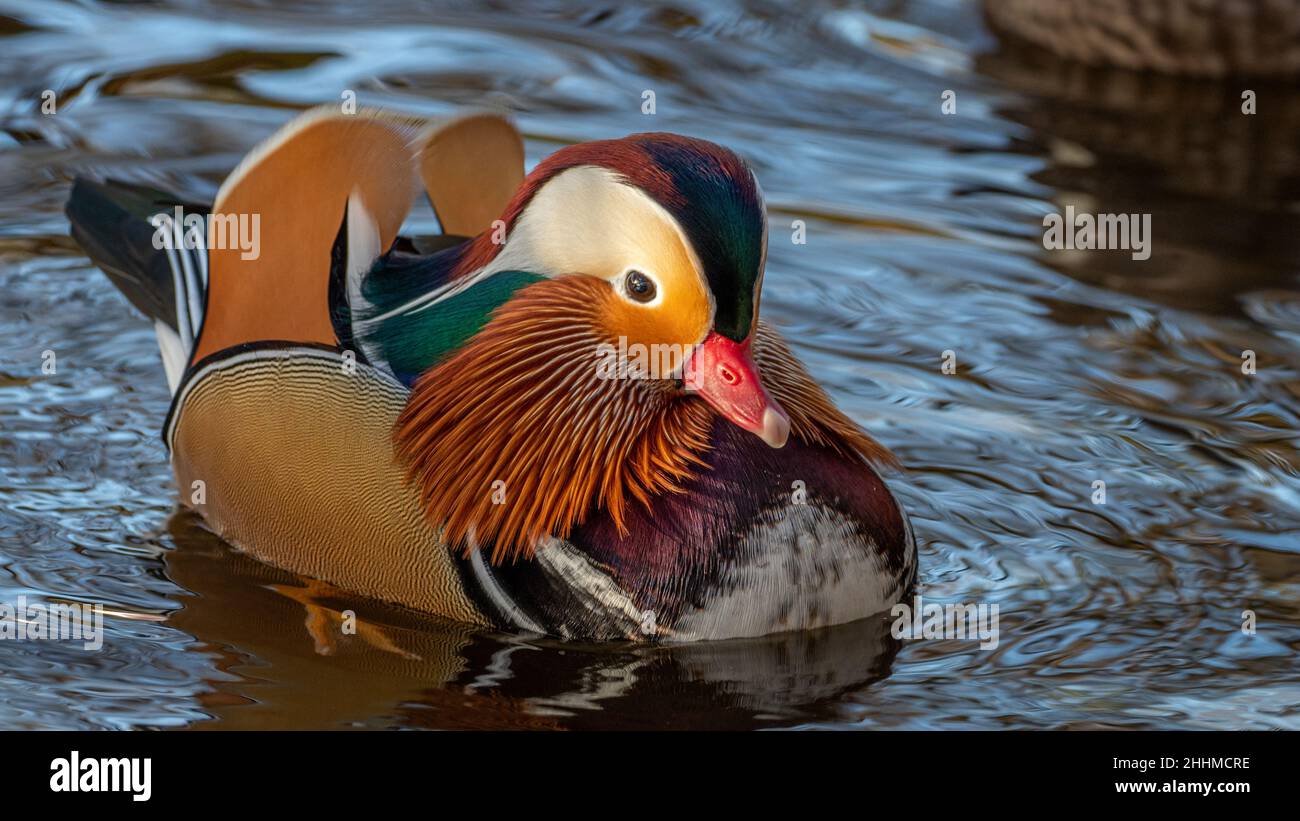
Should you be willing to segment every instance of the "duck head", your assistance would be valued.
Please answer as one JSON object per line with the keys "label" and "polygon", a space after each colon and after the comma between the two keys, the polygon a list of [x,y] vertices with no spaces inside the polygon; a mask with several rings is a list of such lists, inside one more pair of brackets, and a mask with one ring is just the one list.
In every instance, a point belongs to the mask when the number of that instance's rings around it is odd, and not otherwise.
{"label": "duck head", "polygon": [[603,281],[607,287],[596,294],[595,319],[608,347],[624,360],[630,354],[640,361],[617,363],[616,376],[670,381],[698,395],[723,417],[774,447],[782,447],[789,433],[789,418],[764,387],[752,356],[766,252],[766,217],[761,191],[752,171],[735,153],[710,142],[668,134],[640,134],[621,139],[586,143],[561,149],[541,164],[526,181],[503,217],[504,237],[480,238],[461,266],[486,273],[518,269],[555,277],[578,274]]}
{"label": "duck head", "polygon": [[[705,141],[666,134],[645,134],[563,148],[539,164],[525,180],[492,230],[475,238],[460,256],[451,280],[467,289],[526,275],[529,283],[515,290],[471,340],[417,379],[394,439],[432,521],[443,522],[446,539],[470,549],[491,541],[493,558],[529,553],[542,535],[564,537],[594,509],[606,509],[620,529],[629,498],[649,506],[657,494],[680,491],[705,461],[715,414],[773,447],[783,447],[792,430],[821,443],[835,438],[818,434],[829,422],[855,432],[778,340],[763,345],[758,318],[766,251],[766,220],[762,195],[751,169],[731,151]],[[763,381],[768,370],[783,378],[780,392]]]}

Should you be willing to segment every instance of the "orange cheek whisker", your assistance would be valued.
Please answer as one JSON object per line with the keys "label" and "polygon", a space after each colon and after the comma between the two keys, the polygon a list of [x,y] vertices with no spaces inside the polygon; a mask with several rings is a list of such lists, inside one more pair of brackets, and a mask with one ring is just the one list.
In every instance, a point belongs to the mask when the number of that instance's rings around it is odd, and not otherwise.
{"label": "orange cheek whisker", "polygon": [[[597,330],[608,315],[609,288],[604,282],[584,277],[565,277],[529,285],[493,315],[487,326],[464,347],[419,379],[394,429],[395,448],[419,494],[431,522],[443,524],[446,541],[467,550],[471,531],[477,544],[491,549],[493,562],[531,554],[539,538],[548,534],[564,537],[594,508],[605,508],[621,532],[627,532],[624,511],[629,497],[647,506],[655,495],[672,490],[704,460],[677,445],[688,442],[700,447],[705,441],[701,413],[679,413],[679,400],[626,380],[597,380],[595,347],[607,339]],[[491,490],[495,481],[504,482],[506,501],[494,505]]]}
{"label": "orange cheek whisker", "polygon": [[[627,379],[599,379],[597,347],[609,343],[609,327],[617,327],[622,310],[605,281],[573,275],[531,284],[495,312],[488,324],[467,344],[418,380],[393,432],[396,456],[403,462],[431,523],[443,526],[446,542],[467,551],[472,541],[490,551],[493,562],[530,556],[542,536],[566,537],[594,509],[606,510],[619,533],[627,535],[627,505],[634,502],[650,509],[656,495],[686,492],[692,477],[709,466],[705,457],[716,413],[702,400]],[[764,386],[789,415],[792,435],[806,443],[828,447],[848,457],[894,466],[894,457],[839,411],[793,356],[779,335],[760,321],[754,335],[753,356]],[[493,486],[504,482],[505,502],[493,501]]]}

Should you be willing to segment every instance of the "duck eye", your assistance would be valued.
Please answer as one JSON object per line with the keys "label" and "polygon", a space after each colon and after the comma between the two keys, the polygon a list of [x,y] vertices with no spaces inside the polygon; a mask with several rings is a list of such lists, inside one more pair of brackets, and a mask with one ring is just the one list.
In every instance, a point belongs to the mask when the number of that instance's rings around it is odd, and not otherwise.
{"label": "duck eye", "polygon": [[635,270],[630,270],[625,277],[625,289],[631,299],[638,302],[645,303],[654,299],[656,294],[656,287],[654,281],[644,274]]}

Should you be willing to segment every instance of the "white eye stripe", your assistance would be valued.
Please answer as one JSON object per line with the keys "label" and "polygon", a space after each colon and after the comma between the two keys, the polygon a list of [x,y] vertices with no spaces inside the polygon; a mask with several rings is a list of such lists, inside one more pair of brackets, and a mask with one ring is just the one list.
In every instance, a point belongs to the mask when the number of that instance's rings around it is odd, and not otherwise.
{"label": "white eye stripe", "polygon": [[[658,296],[649,303],[632,302],[640,307],[658,305],[667,282],[677,288],[676,254],[665,254],[673,240],[679,245],[712,314],[714,299],[697,256],[678,221],[644,191],[629,184],[612,170],[583,164],[560,172],[542,186],[507,234],[505,245],[483,271],[528,270],[550,278],[576,272],[605,278],[621,297],[627,298],[622,281],[630,268],[644,273],[656,283]],[[667,265],[669,270],[655,270]]]}

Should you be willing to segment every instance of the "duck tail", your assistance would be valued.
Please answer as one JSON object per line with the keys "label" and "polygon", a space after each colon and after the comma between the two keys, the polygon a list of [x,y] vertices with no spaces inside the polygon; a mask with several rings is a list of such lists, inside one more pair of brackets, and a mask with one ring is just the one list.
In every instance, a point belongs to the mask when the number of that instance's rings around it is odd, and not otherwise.
{"label": "duck tail", "polygon": [[154,323],[170,388],[174,391],[187,364],[204,317],[209,275],[205,236],[209,207],[188,202],[178,196],[146,186],[111,180],[100,182],[78,176],[74,182],[66,208],[73,237],[131,303]]}
{"label": "duck tail", "polygon": [[[491,113],[471,113],[435,123],[368,109],[345,112],[335,105],[304,111],[249,153],[223,183],[212,206],[195,206],[165,192],[134,184],[76,179],[66,210],[74,237],[131,303],[154,321],[173,393],[188,367],[218,352],[249,343],[282,342],[337,346],[351,339],[338,332],[341,306],[358,301],[356,284],[383,249],[391,248],[422,179],[446,235],[472,236],[490,228],[523,177],[523,141],[508,119]],[[336,249],[341,224],[346,243]]]}

